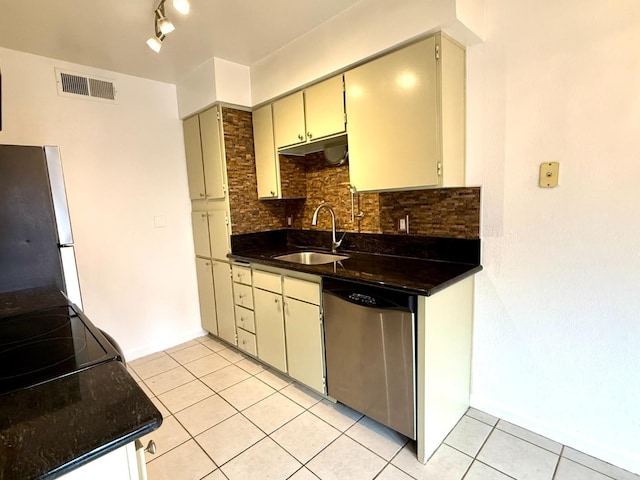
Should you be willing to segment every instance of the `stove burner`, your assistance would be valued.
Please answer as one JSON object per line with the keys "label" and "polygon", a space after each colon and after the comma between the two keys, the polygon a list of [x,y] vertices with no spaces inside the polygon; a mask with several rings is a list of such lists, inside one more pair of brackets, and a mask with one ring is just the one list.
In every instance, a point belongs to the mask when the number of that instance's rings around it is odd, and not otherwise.
{"label": "stove burner", "polygon": [[0,351],[6,347],[23,342],[27,340],[43,337],[63,329],[69,325],[69,314],[49,313],[41,315],[33,315],[21,317],[11,318],[2,321],[2,336],[0,339]]}
{"label": "stove burner", "polygon": [[[19,377],[25,375],[38,375],[47,370],[56,371],[63,365],[71,367],[76,367],[76,357],[86,348],[87,344],[85,340],[77,337],[62,337],[35,341],[23,344],[0,352],[0,381]],[[17,364],[13,363],[16,357],[22,358],[21,362]]]}

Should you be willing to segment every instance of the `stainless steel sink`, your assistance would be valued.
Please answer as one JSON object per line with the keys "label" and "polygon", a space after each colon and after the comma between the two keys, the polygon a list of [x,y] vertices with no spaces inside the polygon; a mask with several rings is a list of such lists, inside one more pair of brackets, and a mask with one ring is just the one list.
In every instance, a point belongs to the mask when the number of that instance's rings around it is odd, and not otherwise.
{"label": "stainless steel sink", "polygon": [[340,261],[349,258],[347,255],[342,255],[309,251],[303,251],[294,253],[276,256],[272,257],[275,259],[295,263],[309,265],[317,265],[330,263]]}

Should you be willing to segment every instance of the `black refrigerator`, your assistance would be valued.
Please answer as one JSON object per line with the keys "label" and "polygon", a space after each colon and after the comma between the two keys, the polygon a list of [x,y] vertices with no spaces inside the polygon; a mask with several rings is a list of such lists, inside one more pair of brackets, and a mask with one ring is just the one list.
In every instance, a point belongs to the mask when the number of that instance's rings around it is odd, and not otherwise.
{"label": "black refrigerator", "polygon": [[74,303],[82,308],[73,241],[59,148],[54,146],[30,146],[0,145],[0,293],[43,287],[54,288],[63,292]]}

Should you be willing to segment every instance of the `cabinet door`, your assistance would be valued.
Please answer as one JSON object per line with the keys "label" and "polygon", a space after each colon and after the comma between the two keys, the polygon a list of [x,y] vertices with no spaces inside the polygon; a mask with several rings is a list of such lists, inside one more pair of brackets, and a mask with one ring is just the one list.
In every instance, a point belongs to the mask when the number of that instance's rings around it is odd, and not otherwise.
{"label": "cabinet door", "polygon": [[226,213],[225,211],[207,211],[209,228],[209,239],[211,251],[211,257],[216,259],[227,260],[227,255],[230,251],[229,242],[230,242],[229,237]]}
{"label": "cabinet door", "polygon": [[232,285],[231,268],[228,263],[220,262],[213,262],[212,266],[216,304],[216,309],[218,328],[218,336],[231,344],[236,345],[236,333],[234,311],[233,289]]}
{"label": "cabinet door", "polygon": [[197,115],[183,121],[183,127],[188,180],[189,193],[192,200],[205,198],[205,186],[202,156],[202,151],[200,135],[200,127],[199,116]]}
{"label": "cabinet door", "polygon": [[213,277],[211,261],[206,259],[196,258],[196,266],[198,289],[202,328],[215,335],[218,335],[216,308]]}
{"label": "cabinet door", "polygon": [[216,199],[221,199],[225,197],[224,188],[224,181],[223,170],[225,166],[220,122],[218,118],[218,110],[216,106],[200,114],[200,133],[202,145],[202,156],[204,172],[205,187],[207,198]]}
{"label": "cabinet door", "polygon": [[278,161],[274,139],[272,108],[271,103],[256,110],[252,113],[257,183],[258,198],[275,198],[279,197],[278,178]]}
{"label": "cabinet door", "polygon": [[194,241],[194,248],[196,256],[211,257],[210,240],[208,218],[208,214],[205,212],[192,212],[192,226]]}
{"label": "cabinet door", "polygon": [[325,378],[324,353],[322,339],[322,332],[319,306],[289,298],[285,298],[285,320],[287,355],[288,372],[291,377],[321,393],[325,393]]}
{"label": "cabinet door", "polygon": [[439,185],[438,164],[441,160],[438,142],[438,91],[435,52],[435,38],[432,37],[365,64],[345,73],[347,125],[349,141],[349,160],[350,182],[360,191],[407,189]]}
{"label": "cabinet door", "polygon": [[286,358],[282,295],[258,289],[254,289],[254,311],[256,331],[258,358],[267,363],[284,372],[288,371]]}
{"label": "cabinet door", "polygon": [[301,91],[288,96],[273,103],[273,116],[275,144],[277,148],[304,142],[306,139],[303,92]]}
{"label": "cabinet door", "polygon": [[309,141],[335,134],[343,133],[345,130],[345,113],[343,76],[339,75],[319,83],[308,88],[304,91],[306,130],[306,134]]}

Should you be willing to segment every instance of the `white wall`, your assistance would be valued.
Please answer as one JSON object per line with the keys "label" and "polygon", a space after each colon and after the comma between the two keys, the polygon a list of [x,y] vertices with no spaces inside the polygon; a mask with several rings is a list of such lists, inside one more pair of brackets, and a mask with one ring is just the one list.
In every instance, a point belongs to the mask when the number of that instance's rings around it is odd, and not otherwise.
{"label": "white wall", "polygon": [[[77,65],[0,48],[0,66],[2,73],[3,129],[0,133],[0,144],[60,145],[85,311],[95,324],[109,332],[121,345],[128,359],[175,344],[200,333],[199,313],[184,152],[181,123],[178,118],[175,86]],[[53,67],[62,67],[76,72],[110,78],[117,82],[117,104],[58,96]],[[155,216],[166,219],[166,228],[154,228]]]}
{"label": "white wall", "polygon": [[[468,182],[482,185],[482,231],[484,271],[477,278],[472,403],[479,408],[640,474],[640,294],[640,244],[638,239],[640,159],[640,47],[640,3],[635,0],[620,0],[614,5],[594,0],[576,0],[532,2],[528,0],[488,0],[486,7],[487,41],[468,49]],[[540,162],[560,161],[560,186],[549,190],[536,187]]]}

